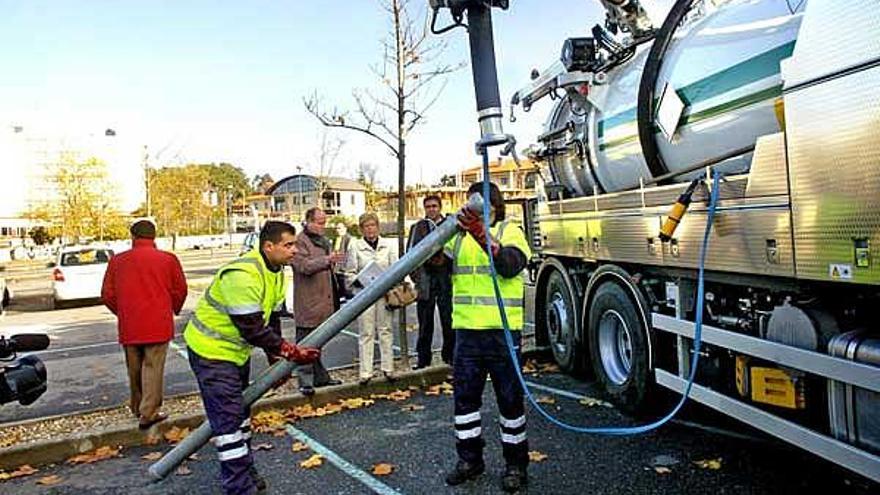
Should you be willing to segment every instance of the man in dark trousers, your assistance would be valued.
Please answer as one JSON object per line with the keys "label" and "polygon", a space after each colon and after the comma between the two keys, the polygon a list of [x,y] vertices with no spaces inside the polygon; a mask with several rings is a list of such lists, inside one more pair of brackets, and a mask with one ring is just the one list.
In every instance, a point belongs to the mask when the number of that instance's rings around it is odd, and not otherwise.
{"label": "man in dark trousers", "polygon": [[145,429],[167,417],[160,409],[163,401],[164,366],[168,344],[174,333],[174,315],[179,314],[187,296],[187,285],[180,263],[174,254],[157,249],[154,241],[156,234],[155,224],[148,220],[138,220],[131,225],[132,249],[111,258],[106,271],[102,287],[102,301],[118,317],[118,338],[124,349],[130,388],[130,410],[139,421],[140,428]]}
{"label": "man in dark trousers", "polygon": [[191,367],[196,375],[206,415],[212,429],[212,441],[218,452],[222,488],[227,495],[247,495],[266,490],[266,482],[256,471],[250,449],[250,407],[244,404],[243,391],[249,384],[250,358],[253,347],[260,347],[269,354],[302,364],[315,361],[320,355],[319,349],[299,347],[282,338],[280,320],[286,293],[283,267],[291,262],[295,251],[295,230],[291,224],[269,220],[261,230],[258,247],[221,267],[199,301],[184,333]]}
{"label": "man in dark trousers", "polygon": [[[420,369],[431,365],[432,357],[432,347],[435,317],[435,307],[439,309],[439,314],[443,339],[441,351],[441,357],[444,363],[451,364],[454,346],[454,334],[452,328],[451,275],[451,260],[442,252],[438,252],[418,269],[410,275],[416,285],[418,293],[417,309],[419,332],[416,346],[418,358],[414,369]],[[427,195],[423,201],[425,216],[411,228],[408,250],[412,248],[431,233],[445,218],[442,212],[442,205],[440,197],[436,195]]]}
{"label": "man in dark trousers", "polygon": [[[456,334],[453,369],[454,387],[454,425],[458,463],[445,479],[448,485],[457,485],[478,476],[484,472],[481,408],[483,391],[488,374],[491,379],[498,406],[502,449],[506,467],[501,479],[501,488],[507,492],[517,492],[527,483],[528,448],[523,391],[507,346],[500,312],[497,306],[487,250],[491,250],[516,354],[520,352],[524,302],[524,282],[521,274],[531,254],[523,229],[505,218],[505,206],[500,190],[490,182],[490,231],[486,230],[482,219],[465,207],[456,216],[462,231],[446,244],[445,249],[453,262],[453,324]],[[468,195],[482,192],[483,183],[475,183],[468,189]]]}
{"label": "man in dark trousers", "polygon": [[[294,315],[296,322],[296,339],[298,343],[335,312],[338,292],[335,286],[336,280],[334,268],[345,260],[345,254],[334,250],[331,242],[325,235],[326,215],[320,208],[314,207],[306,211],[304,229],[296,238],[295,246],[296,250],[292,263],[294,271]],[[313,395],[316,387],[341,384],[341,380],[333,379],[321,362],[318,360],[313,363],[299,366],[297,370],[301,393],[305,395]]]}

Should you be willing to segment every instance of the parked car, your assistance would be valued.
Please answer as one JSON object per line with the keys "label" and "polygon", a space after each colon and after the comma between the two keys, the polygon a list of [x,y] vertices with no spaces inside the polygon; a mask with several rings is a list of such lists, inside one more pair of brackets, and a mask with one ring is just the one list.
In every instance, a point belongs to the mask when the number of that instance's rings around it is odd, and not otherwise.
{"label": "parked car", "polygon": [[193,242],[192,249],[198,250],[203,249],[220,249],[227,245],[229,240],[224,236],[202,236]]}
{"label": "parked car", "polygon": [[53,298],[56,308],[67,301],[100,298],[103,279],[110,259],[113,255],[113,251],[107,247],[89,246],[69,246],[61,249],[53,266]]}
{"label": "parked car", "polygon": [[250,251],[257,245],[259,237],[259,232],[249,232],[244,239],[240,248],[239,253],[240,256]]}

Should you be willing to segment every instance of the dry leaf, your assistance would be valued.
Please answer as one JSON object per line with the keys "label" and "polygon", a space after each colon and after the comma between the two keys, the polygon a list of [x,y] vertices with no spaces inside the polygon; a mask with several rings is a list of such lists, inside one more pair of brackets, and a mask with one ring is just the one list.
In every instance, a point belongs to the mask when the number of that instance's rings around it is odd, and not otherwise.
{"label": "dry leaf", "polygon": [[407,412],[417,411],[426,409],[424,405],[414,404],[407,404],[402,407],[401,410]]}
{"label": "dry leaf", "polygon": [[259,443],[261,444],[257,444],[252,447],[252,451],[268,450],[272,450],[274,447],[274,445],[270,443]]}
{"label": "dry leaf", "polygon": [[442,383],[428,387],[425,392],[426,395],[439,395],[442,393],[450,396],[453,392],[453,386],[447,382],[442,382]]}
{"label": "dry leaf", "polygon": [[346,399],[340,400],[340,405],[345,409],[356,409],[372,405],[376,402],[370,399],[356,398],[351,399]]}
{"label": "dry leaf", "polygon": [[386,476],[392,473],[395,469],[393,465],[386,463],[378,463],[373,465],[372,470],[372,474],[379,476]]}
{"label": "dry leaf", "polygon": [[300,462],[300,466],[307,469],[313,469],[321,466],[323,462],[323,455],[315,454],[305,460]]}
{"label": "dry leaf", "polygon": [[163,457],[163,453],[158,451],[154,452],[151,452],[140,457],[144,460],[151,461],[155,461]]}
{"label": "dry leaf", "polygon": [[197,461],[199,460],[199,456],[198,453],[194,453],[189,456],[188,455],[188,459],[193,461]]}
{"label": "dry leaf", "polygon": [[656,473],[662,475],[669,474],[673,471],[669,468],[664,466],[657,466],[653,468]]}
{"label": "dry leaf", "polygon": [[540,366],[540,371],[543,373],[558,373],[561,371],[560,370],[559,366],[555,363],[545,363]]}
{"label": "dry leaf", "polygon": [[164,433],[164,437],[167,442],[171,444],[176,444],[182,440],[190,433],[190,429],[188,427],[184,428],[180,428],[175,426],[170,429]]}
{"label": "dry leaf", "polygon": [[161,440],[161,436],[155,434],[151,434],[146,437],[144,441],[144,445],[149,446],[154,446],[159,444]]}
{"label": "dry leaf", "polygon": [[306,450],[308,450],[308,446],[302,442],[298,441],[293,444],[291,448],[292,452],[298,452]]}
{"label": "dry leaf", "polygon": [[179,476],[186,476],[192,474],[192,470],[183,464],[182,466],[178,467],[175,474]]}
{"label": "dry leaf", "polygon": [[103,446],[91,451],[72,457],[67,460],[67,463],[72,464],[89,464],[113,458],[120,456],[121,447],[114,448],[109,446]]}
{"label": "dry leaf", "polygon": [[63,479],[58,475],[51,475],[40,478],[36,482],[36,484],[47,486],[54,485],[60,483]]}
{"label": "dry leaf", "polygon": [[32,475],[39,470],[31,466],[26,464],[21,466],[20,466],[14,471],[10,472],[6,472],[0,471],[0,481],[4,481],[10,479]]}
{"label": "dry leaf", "polygon": [[551,405],[556,403],[556,399],[555,398],[551,396],[543,395],[544,396],[540,396],[535,400],[539,404],[546,404]]}
{"label": "dry leaf", "polygon": [[398,402],[408,400],[411,396],[411,392],[407,390],[396,390],[388,394],[389,399],[393,401],[397,401]]}
{"label": "dry leaf", "polygon": [[285,430],[281,429],[280,429],[273,432],[272,435],[276,437],[285,437],[287,434]]}
{"label": "dry leaf", "polygon": [[597,406],[606,407],[613,407],[611,403],[597,399],[589,397],[585,397],[579,400],[578,403],[587,407],[593,407]]}
{"label": "dry leaf", "polygon": [[414,393],[419,391],[420,390],[419,387],[414,385],[411,385],[407,387],[408,390]]}
{"label": "dry leaf", "polygon": [[253,416],[251,422],[252,430],[259,433],[267,433],[275,431],[284,426],[287,422],[287,417],[285,413],[280,410],[273,409],[271,410],[261,411]]}
{"label": "dry leaf", "polygon": [[694,461],[694,464],[703,469],[718,470],[721,468],[722,462],[722,458],[719,458]]}
{"label": "dry leaf", "polygon": [[533,374],[537,372],[537,369],[533,360],[529,359],[524,362],[522,366],[522,372],[525,374]]}
{"label": "dry leaf", "polygon": [[0,437],[0,448],[6,448],[16,444],[20,441],[20,434],[16,433],[7,433],[3,432],[5,433]]}
{"label": "dry leaf", "polygon": [[528,455],[531,462],[542,462],[548,458],[549,457],[545,454],[539,451],[529,451]]}

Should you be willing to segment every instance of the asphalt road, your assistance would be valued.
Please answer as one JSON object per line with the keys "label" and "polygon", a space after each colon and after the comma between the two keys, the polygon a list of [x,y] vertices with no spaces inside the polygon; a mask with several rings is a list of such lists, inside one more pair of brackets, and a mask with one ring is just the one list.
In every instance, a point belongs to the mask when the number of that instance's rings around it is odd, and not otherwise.
{"label": "asphalt road", "polygon": [[[44,289],[27,289],[31,292],[16,293],[16,301],[0,322],[0,334],[36,332],[49,334],[51,341],[50,347],[44,351],[32,353],[45,362],[48,375],[48,391],[36,402],[28,406],[11,403],[0,407],[0,427],[4,423],[67,413],[79,412],[125,404],[128,399],[128,384],[123,352],[117,342],[116,319],[106,308],[96,302],[89,302],[65,309],[48,310],[41,301],[48,296],[51,285],[46,284]],[[165,393],[171,395],[197,391],[197,385],[186,358],[185,347],[181,333],[201,293],[191,288],[189,297],[182,313],[176,320],[175,336],[170,347],[166,362]],[[351,365],[357,356],[357,329],[352,325],[328,343],[323,350],[323,363],[329,368]],[[211,257],[205,254],[182,257],[183,266],[188,280],[207,282],[218,266],[231,257]],[[252,376],[266,368],[267,364],[263,353],[256,352],[253,359]],[[284,319],[283,332],[286,338],[293,339],[294,325],[292,320]],[[408,322],[412,323],[416,321],[414,304],[408,308]],[[409,350],[415,349],[415,332],[409,332]],[[435,345],[438,349],[441,341],[440,332],[435,331]],[[398,338],[395,334],[395,353],[399,355]]]}
{"label": "asphalt road", "polygon": [[[879,488],[796,448],[763,439],[744,439],[711,429],[672,424],[649,434],[623,438],[593,437],[567,432],[545,421],[529,408],[528,427],[530,449],[548,456],[543,462],[530,464],[528,494],[761,494],[804,493],[867,494]],[[498,477],[503,466],[491,386],[486,389],[483,418],[487,472],[478,479],[454,489],[445,485],[442,477],[455,461],[451,395],[427,396],[420,392],[406,402],[377,401],[373,406],[293,423],[282,438],[258,433],[252,443],[263,447],[254,453],[257,466],[270,483],[270,493],[309,494],[379,493],[384,494],[499,494]],[[187,475],[173,474],[158,484],[148,482],[146,471],[150,463],[141,457],[148,453],[168,450],[170,446],[125,449],[120,458],[79,466],[52,466],[31,477],[7,481],[0,485],[4,492],[20,494],[126,493],[131,494],[220,494],[217,481],[218,467],[212,446],[199,451],[197,460],[186,460]],[[555,404],[546,405],[555,416],[575,424],[602,425],[633,424],[612,408],[583,406],[574,398],[543,390],[538,394],[555,398]],[[592,385],[561,375],[545,375],[528,379],[570,394],[593,394]],[[323,466],[307,470],[298,464],[316,451],[325,455]],[[375,463],[391,463],[395,469],[388,477],[369,474]],[[312,451],[292,452],[293,436],[307,437]],[[37,478],[57,474],[59,482],[49,488],[36,485]],[[699,467],[697,461],[719,460],[719,469]],[[404,406],[415,404],[424,409],[405,411]],[[701,417],[700,413],[688,412],[684,418]],[[669,470],[664,475],[655,469],[659,465]]]}

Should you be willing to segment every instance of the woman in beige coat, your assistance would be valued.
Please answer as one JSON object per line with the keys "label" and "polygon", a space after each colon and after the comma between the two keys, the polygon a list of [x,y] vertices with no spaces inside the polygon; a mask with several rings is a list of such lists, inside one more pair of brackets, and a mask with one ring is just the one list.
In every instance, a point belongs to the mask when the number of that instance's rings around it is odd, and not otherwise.
{"label": "woman in beige coat", "polygon": [[[386,309],[384,300],[380,300],[364,311],[358,319],[360,368],[359,373],[359,383],[363,385],[369,382],[373,375],[374,335],[378,334],[381,363],[379,367],[388,381],[396,379],[393,373],[393,340],[391,326],[393,312]],[[355,292],[363,289],[354,286],[355,276],[371,262],[376,262],[381,269],[386,269],[398,259],[397,246],[390,240],[379,237],[379,218],[373,213],[365,213],[359,217],[359,224],[363,237],[359,239],[354,239],[349,243],[345,268],[349,287],[353,287]]]}

